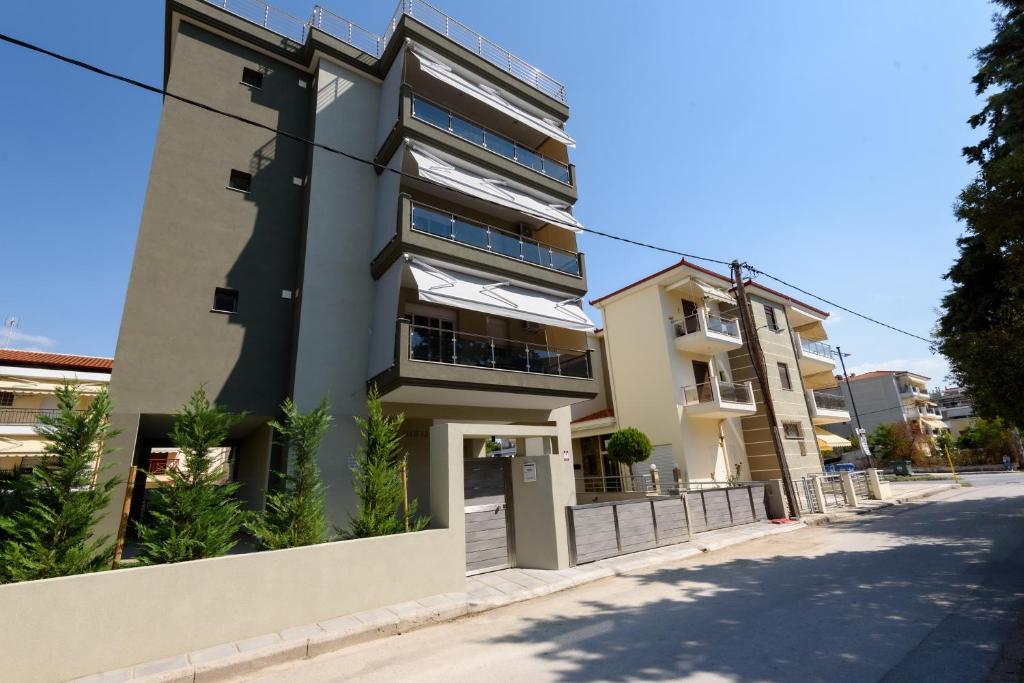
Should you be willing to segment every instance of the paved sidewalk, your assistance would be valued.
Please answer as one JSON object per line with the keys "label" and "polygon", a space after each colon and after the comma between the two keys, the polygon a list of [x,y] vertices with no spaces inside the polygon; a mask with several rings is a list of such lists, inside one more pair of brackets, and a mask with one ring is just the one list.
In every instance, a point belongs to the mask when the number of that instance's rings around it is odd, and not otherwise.
{"label": "paved sidewalk", "polygon": [[465,592],[443,594],[292,628],[173,657],[78,679],[78,683],[118,683],[123,681],[170,682],[231,680],[277,664],[320,655],[353,645],[478,613],[572,588],[608,577],[657,566],[757,539],[798,530],[809,526],[849,520],[866,512],[937,494],[957,487],[953,483],[923,486],[912,484],[902,488],[891,501],[862,501],[863,508],[832,511],[826,514],[806,516],[802,521],[777,524],[762,522],[697,534],[691,541],[607,559],[562,570],[511,569],[468,577]]}

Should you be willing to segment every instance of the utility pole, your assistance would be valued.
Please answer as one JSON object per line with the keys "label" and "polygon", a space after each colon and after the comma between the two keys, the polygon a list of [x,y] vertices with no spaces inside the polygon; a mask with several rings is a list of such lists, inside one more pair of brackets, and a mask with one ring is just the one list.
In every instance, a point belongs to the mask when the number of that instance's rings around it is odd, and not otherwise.
{"label": "utility pole", "polygon": [[[853,410],[857,428],[858,444],[860,444],[862,438],[866,439],[866,435],[864,435],[852,390],[846,368],[844,358],[848,354],[843,354],[840,346],[836,346],[836,351],[841,363],[844,378],[850,399],[851,406]],[[869,469],[874,467],[869,448],[862,446],[862,450],[866,455]]]}
{"label": "utility pole", "polygon": [[766,363],[757,330],[746,294],[743,280],[742,265],[737,259],[731,263],[732,276],[736,286],[737,300],[746,349],[760,387],[769,427],[783,480],[784,487],[792,516],[800,517],[800,509],[779,429],[779,425],[770,390]]}

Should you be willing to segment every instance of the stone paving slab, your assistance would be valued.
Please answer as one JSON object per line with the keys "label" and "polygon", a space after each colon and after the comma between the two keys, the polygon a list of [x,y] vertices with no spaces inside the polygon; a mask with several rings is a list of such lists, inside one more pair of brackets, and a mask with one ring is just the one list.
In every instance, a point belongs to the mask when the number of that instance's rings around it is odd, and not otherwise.
{"label": "stone paving slab", "polygon": [[865,501],[861,509],[806,516],[798,522],[782,524],[761,522],[696,534],[691,541],[606,559],[562,570],[512,569],[467,577],[465,592],[434,595],[416,600],[300,626],[157,661],[77,679],[77,683],[121,683],[125,681],[143,681],[150,683],[161,681],[216,681],[231,680],[273,665],[332,652],[349,646],[539,597],[609,577],[654,567],[765,537],[795,531],[809,526],[853,519],[859,514],[931,496],[956,488],[955,483],[906,491],[888,501]]}

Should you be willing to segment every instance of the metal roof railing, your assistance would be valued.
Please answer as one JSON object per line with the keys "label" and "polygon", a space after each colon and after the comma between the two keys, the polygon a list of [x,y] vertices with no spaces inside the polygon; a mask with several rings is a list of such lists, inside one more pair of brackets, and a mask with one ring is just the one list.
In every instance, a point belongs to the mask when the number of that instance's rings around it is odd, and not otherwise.
{"label": "metal roof railing", "polygon": [[205,0],[210,4],[221,8],[226,11],[250,22],[261,26],[281,36],[298,43],[304,43],[308,30],[308,24],[297,17],[272,6],[266,3],[255,0]]}
{"label": "metal roof railing", "polygon": [[449,16],[424,0],[400,0],[382,41],[385,46],[396,28],[399,20],[403,14],[410,16],[498,67],[560,102],[567,103],[565,86],[555,79]]}

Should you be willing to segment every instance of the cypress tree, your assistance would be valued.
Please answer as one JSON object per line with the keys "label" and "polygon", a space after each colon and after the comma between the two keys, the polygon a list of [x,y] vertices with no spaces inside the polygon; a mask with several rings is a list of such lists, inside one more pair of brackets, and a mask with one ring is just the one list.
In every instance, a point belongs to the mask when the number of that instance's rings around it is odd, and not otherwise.
{"label": "cypress tree", "polygon": [[967,162],[977,166],[977,176],[961,193],[955,207],[956,217],[964,223],[965,231],[958,241],[959,257],[946,275],[953,287],[943,300],[943,311],[936,333],[938,349],[950,360],[953,377],[969,392],[979,413],[986,417],[1001,416],[1017,427],[1024,427],[1024,68],[1024,4],[1018,0],[994,0],[1003,11],[994,17],[995,35],[992,42],[974,52],[979,69],[973,79],[977,95],[985,95],[984,108],[968,120],[971,126],[986,133],[979,143],[962,149]]}
{"label": "cypress tree", "polygon": [[113,556],[114,545],[105,537],[93,537],[92,530],[110,499],[113,490],[121,481],[117,478],[102,478],[101,456],[110,452],[103,443],[117,433],[108,423],[112,405],[106,389],[101,390],[85,410],[76,410],[81,394],[77,388],[66,384],[56,390],[59,412],[55,415],[41,415],[38,432],[46,438],[45,451],[47,456],[15,494],[12,487],[5,503],[17,508],[0,519],[0,582],[23,581],[92,572],[109,567]]}
{"label": "cypress tree", "polygon": [[247,526],[262,549],[276,549],[316,544],[328,540],[329,527],[325,514],[325,493],[317,461],[319,447],[333,420],[329,412],[329,403],[326,396],[317,408],[306,414],[300,413],[291,399],[286,399],[282,407],[284,423],[272,422],[271,426],[280,437],[279,443],[290,455],[290,466],[287,473],[274,473],[282,480],[283,488],[267,494],[266,511],[253,515]]}
{"label": "cypress tree", "polygon": [[137,524],[140,553],[138,558],[141,564],[160,564],[200,559],[224,555],[234,547],[244,518],[239,502],[234,496],[239,483],[221,483],[224,473],[212,451],[224,443],[232,426],[241,419],[241,415],[227,412],[207,399],[204,388],[199,387],[177,414],[170,438],[184,458],[184,467],[167,469],[170,482],[154,491],[148,523]]}
{"label": "cypress tree", "polygon": [[342,534],[348,538],[360,538],[401,533],[405,532],[407,523],[411,531],[423,530],[429,522],[429,518],[417,516],[418,505],[415,499],[410,501],[408,509],[404,510],[404,494],[401,472],[406,456],[401,447],[401,429],[405,415],[391,417],[384,415],[378,391],[375,386],[367,393],[367,418],[356,417],[363,443],[357,451],[353,473],[353,487],[360,501],[356,514],[351,516],[349,529]]}

